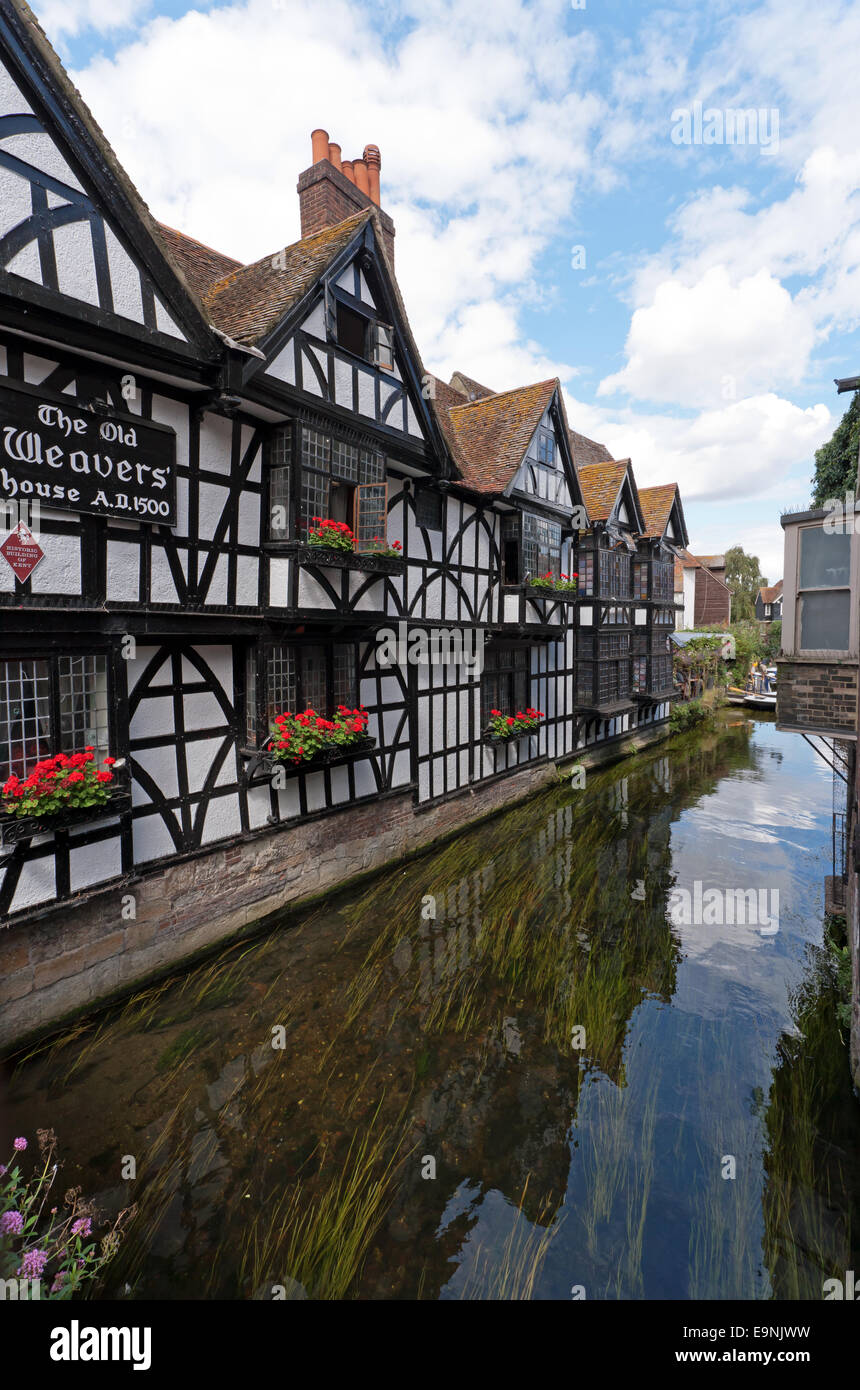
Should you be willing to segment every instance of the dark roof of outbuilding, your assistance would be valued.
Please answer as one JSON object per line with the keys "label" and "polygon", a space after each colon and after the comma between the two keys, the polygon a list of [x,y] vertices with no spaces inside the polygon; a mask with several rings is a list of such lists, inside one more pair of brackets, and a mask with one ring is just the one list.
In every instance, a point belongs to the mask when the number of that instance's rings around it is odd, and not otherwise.
{"label": "dark roof of outbuilding", "polygon": [[777,600],[782,594],[783,588],[783,580],[779,579],[773,586],[764,587],[759,590],[759,596],[764,604],[771,604]]}

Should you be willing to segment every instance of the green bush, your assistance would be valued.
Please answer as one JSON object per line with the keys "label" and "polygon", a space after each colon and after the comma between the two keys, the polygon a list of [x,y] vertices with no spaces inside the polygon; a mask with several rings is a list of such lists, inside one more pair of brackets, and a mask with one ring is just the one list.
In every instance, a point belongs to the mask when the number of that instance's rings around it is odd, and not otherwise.
{"label": "green bush", "polygon": [[696,699],[685,703],[676,703],[671,710],[669,721],[670,729],[674,732],[684,732],[702,723],[709,721],[712,717],[712,711],[700,700]]}

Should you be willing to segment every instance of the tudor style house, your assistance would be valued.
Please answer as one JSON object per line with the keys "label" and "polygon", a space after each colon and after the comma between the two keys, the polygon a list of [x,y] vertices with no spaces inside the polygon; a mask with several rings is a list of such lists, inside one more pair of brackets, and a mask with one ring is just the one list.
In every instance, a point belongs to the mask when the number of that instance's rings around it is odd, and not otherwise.
{"label": "tudor style house", "polygon": [[[118,760],[110,802],[48,825],[0,810],[0,920],[7,925],[42,919],[49,934],[63,904],[95,904],[82,933],[130,886],[187,946],[122,929],[116,957],[94,966],[80,997],[100,995],[287,901],[379,863],[529,789],[543,766],[668,717],[672,677],[662,643],[674,608],[670,566],[688,541],[677,487],[637,490],[630,464],[571,429],[557,379],[498,393],[457,371],[447,384],[425,371],[394,275],[395,226],[381,207],[379,149],[347,161],[322,129],[312,132],[312,165],[298,177],[301,238],[247,265],[153,220],[22,0],[9,0],[0,11],[0,495],[11,540],[0,559],[0,788],[50,755],[87,751]],[[367,736],[327,757],[272,768],[270,738],[276,715],[311,708],[328,719],[341,707],[366,711]],[[378,661],[379,633],[403,625],[429,633],[461,632],[483,656],[479,663]],[[538,726],[501,743],[487,728],[491,711],[540,710]],[[7,986],[22,1026],[36,1014],[35,958]],[[70,1004],[54,978],[40,995],[43,1017]],[[339,550],[318,543],[323,522],[334,522],[354,539]],[[35,535],[36,549],[11,532],[20,517]],[[313,827],[330,816],[340,839]]]}

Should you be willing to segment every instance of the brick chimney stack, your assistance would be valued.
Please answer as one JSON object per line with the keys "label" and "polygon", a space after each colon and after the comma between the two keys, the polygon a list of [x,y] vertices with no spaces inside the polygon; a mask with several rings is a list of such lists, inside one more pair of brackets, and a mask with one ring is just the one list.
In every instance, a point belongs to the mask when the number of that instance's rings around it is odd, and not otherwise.
{"label": "brick chimney stack", "polygon": [[377,145],[366,145],[361,159],[349,160],[341,158],[341,146],[330,142],[326,130],[317,129],[312,132],[312,165],[300,174],[297,188],[299,194],[302,238],[310,236],[347,218],[363,208],[375,207],[381,226],[383,243],[393,266],[395,225],[380,205],[380,181],[381,157]]}

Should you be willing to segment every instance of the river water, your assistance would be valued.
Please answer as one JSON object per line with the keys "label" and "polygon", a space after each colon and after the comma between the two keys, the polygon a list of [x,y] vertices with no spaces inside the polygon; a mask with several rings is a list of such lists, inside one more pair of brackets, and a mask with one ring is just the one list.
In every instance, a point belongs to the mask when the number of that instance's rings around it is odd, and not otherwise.
{"label": "river water", "polygon": [[[4,1130],[33,1137],[39,1125],[57,1131],[67,1187],[77,1183],[109,1213],[135,1200],[139,1210],[103,1291],[110,1297],[474,1298],[821,1298],[823,1280],[860,1267],[860,1106],[852,1093],[823,928],[823,882],[830,869],[831,772],[801,739],[733,710],[712,730],[678,737],[589,778],[583,790],[565,781],[430,854],[340,895],[74,1029],[5,1070]],[[755,889],[756,921],[732,921],[726,893]]]}

